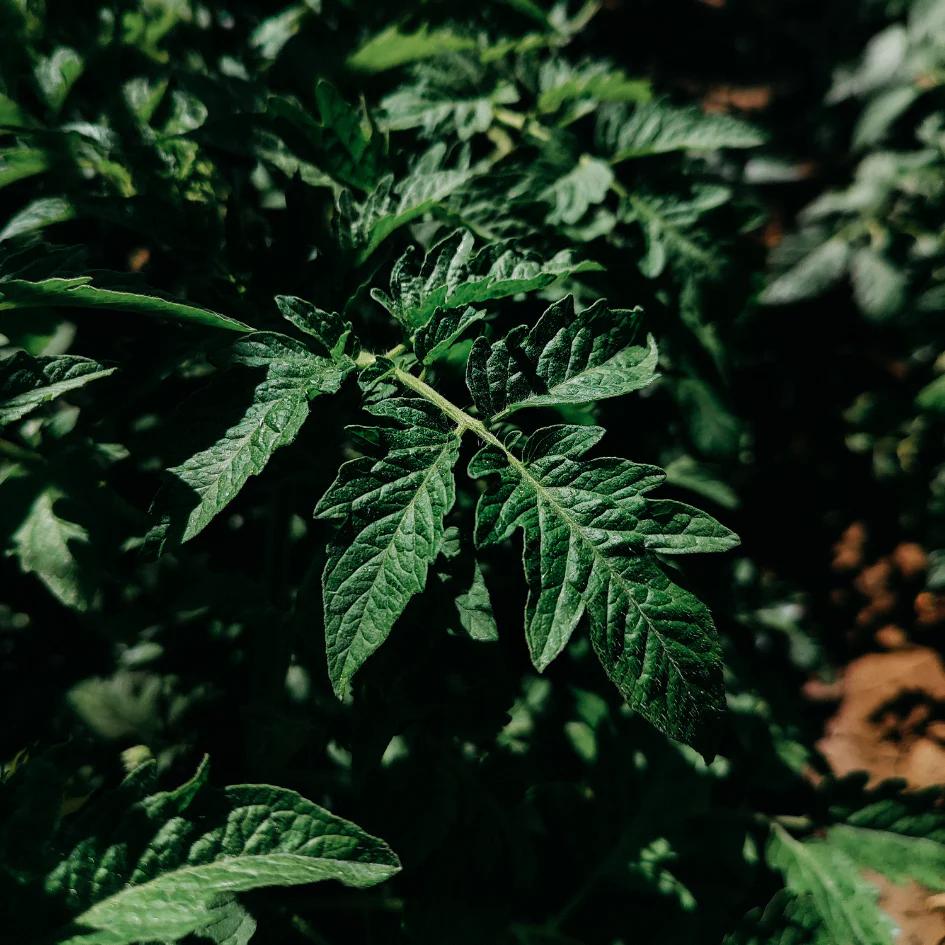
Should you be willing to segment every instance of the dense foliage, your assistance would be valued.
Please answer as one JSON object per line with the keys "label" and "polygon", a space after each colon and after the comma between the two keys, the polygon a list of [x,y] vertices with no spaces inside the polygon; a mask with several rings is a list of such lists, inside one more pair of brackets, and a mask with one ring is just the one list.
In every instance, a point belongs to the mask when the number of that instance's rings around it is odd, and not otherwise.
{"label": "dense foliage", "polygon": [[[587,3],[301,0],[278,11],[258,2],[0,0],[0,675],[4,703],[0,837],[0,927],[11,942],[363,942],[615,945],[640,938],[668,943],[892,945],[898,922],[881,900],[885,882],[945,891],[945,810],[940,792],[833,770],[816,747],[824,719],[799,693],[872,646],[830,583],[829,548],[853,519],[866,517],[882,547],[907,539],[930,550],[916,589],[930,610],[945,586],[945,366],[936,321],[945,298],[945,1],[839,4],[717,2]],[[915,641],[935,646],[936,619],[920,620]]]}

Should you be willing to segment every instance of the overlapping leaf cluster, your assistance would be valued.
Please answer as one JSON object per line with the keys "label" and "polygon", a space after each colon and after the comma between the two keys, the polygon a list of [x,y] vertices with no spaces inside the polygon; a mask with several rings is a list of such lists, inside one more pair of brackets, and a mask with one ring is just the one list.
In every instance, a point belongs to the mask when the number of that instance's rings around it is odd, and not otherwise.
{"label": "overlapping leaf cluster", "polygon": [[[942,888],[942,828],[933,797],[850,781],[811,787],[813,733],[783,697],[826,660],[811,638],[802,595],[774,575],[777,535],[758,546],[759,523],[744,515],[762,564],[728,554],[739,542],[730,527],[769,427],[750,428],[735,392],[757,366],[738,320],[763,278],[757,168],[774,167],[759,124],[699,101],[688,76],[677,83],[613,45],[655,10],[595,4],[298,1],[278,10],[246,0],[225,9],[189,0],[81,5],[75,12],[0,0],[0,508],[2,661],[9,706],[3,773],[1,920],[18,940],[113,943],[190,940],[300,942],[508,942],[514,945],[620,942],[638,934],[664,942],[892,942],[894,930],[868,874]],[[851,275],[856,299],[870,318],[903,319],[934,308],[940,274],[931,228],[941,175],[935,93],[941,4],[920,0],[868,48],[861,68],[838,76],[832,99],[869,98],[854,147],[875,148],[927,105],[914,146],[865,155],[852,187],[817,201],[781,252],[800,261],[770,280],[762,301],[789,304]],[[938,410],[936,384],[920,400],[929,415]],[[210,788],[205,752],[227,788]]]}

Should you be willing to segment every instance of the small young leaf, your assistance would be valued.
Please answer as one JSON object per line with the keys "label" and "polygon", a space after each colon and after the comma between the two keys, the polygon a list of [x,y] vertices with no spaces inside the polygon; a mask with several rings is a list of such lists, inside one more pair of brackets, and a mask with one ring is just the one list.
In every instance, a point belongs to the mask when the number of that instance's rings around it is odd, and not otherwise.
{"label": "small young leaf", "polygon": [[437,310],[432,319],[417,331],[414,338],[414,352],[421,363],[427,365],[446,354],[452,345],[466,330],[469,326],[484,319],[485,313],[470,307],[462,312],[455,310]]}
{"label": "small young leaf", "polygon": [[394,421],[398,426],[365,429],[365,439],[376,444],[381,458],[365,457],[346,462],[315,510],[316,517],[341,520],[336,537],[329,546],[323,588],[329,673],[337,696],[343,696],[354,673],[384,641],[411,598],[425,587],[428,568],[438,555],[444,532],[443,520],[456,498],[453,468],[458,456],[459,440],[434,407],[419,399],[388,398],[367,408],[372,414]]}
{"label": "small young leaf", "polygon": [[481,337],[475,341],[467,364],[467,385],[483,417],[505,416],[520,408],[573,403],[584,403],[619,396],[644,387],[654,379],[658,353],[652,337],[647,337],[645,347],[634,344],[640,333],[640,310],[611,310],[602,299],[580,313],[575,312],[573,297],[568,296],[548,308],[533,327],[520,326],[509,332],[505,339],[492,343]]}
{"label": "small young leaf", "polygon": [[286,296],[276,296],[275,301],[282,315],[298,329],[318,341],[326,354],[342,367],[348,359],[356,358],[359,351],[359,345],[352,331],[351,324],[337,313],[328,313],[299,298]]}
{"label": "small young leaf", "polygon": [[0,426],[20,419],[41,405],[85,384],[112,374],[114,370],[88,358],[66,355],[55,357],[32,357],[24,352],[17,352],[10,357],[0,361]]}
{"label": "small young leaf", "polygon": [[493,243],[473,252],[474,238],[467,232],[458,230],[432,248],[419,264],[413,247],[409,248],[393,267],[390,282],[390,295],[374,288],[371,295],[405,326],[416,328],[426,324],[437,309],[454,309],[542,289],[560,277],[582,272],[598,270],[601,266],[591,262],[573,263],[571,252],[563,251],[546,261],[516,247],[513,242]]}

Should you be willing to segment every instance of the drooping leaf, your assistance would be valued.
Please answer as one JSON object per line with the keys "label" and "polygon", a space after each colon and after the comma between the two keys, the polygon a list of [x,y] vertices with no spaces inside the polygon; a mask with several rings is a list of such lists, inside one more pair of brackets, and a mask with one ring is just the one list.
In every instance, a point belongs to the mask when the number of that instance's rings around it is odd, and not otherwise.
{"label": "drooping leaf", "polygon": [[776,824],[770,835],[766,855],[769,864],[783,874],[787,888],[796,898],[797,908],[804,914],[803,925],[822,929],[828,942],[846,942],[852,945],[894,945],[894,927],[890,918],[878,907],[878,890],[863,878],[855,863],[843,849],[827,840],[814,839],[801,842]]}
{"label": "drooping leaf", "polygon": [[493,641],[498,639],[498,630],[492,608],[491,598],[478,561],[476,561],[471,585],[467,591],[457,597],[455,601],[461,624],[472,639],[480,641]]}
{"label": "drooping leaf", "polygon": [[879,319],[886,318],[896,313],[902,304],[906,287],[905,275],[883,255],[869,248],[862,248],[854,252],[850,264],[850,272],[855,300],[863,313],[868,316]]}
{"label": "drooping leaf", "polygon": [[467,385],[481,414],[486,417],[505,416],[521,408],[573,403],[584,403],[622,395],[646,386],[654,379],[658,353],[652,337],[647,337],[645,346],[635,344],[640,335],[640,310],[611,310],[602,299],[580,313],[575,312],[573,297],[568,296],[548,308],[533,327],[520,326],[510,331],[504,339],[490,344],[485,338],[478,338],[474,344],[467,363]]}
{"label": "drooping leaf", "polygon": [[38,407],[74,389],[113,373],[116,368],[108,368],[92,359],[69,355],[34,358],[24,352],[18,352],[0,362],[0,426],[20,419]]}
{"label": "drooping leaf", "polygon": [[[709,613],[695,597],[669,581],[651,552],[722,551],[738,543],[734,535],[702,512],[673,522],[661,500],[650,500],[643,495],[663,481],[661,470],[611,457],[587,459],[585,455],[605,432],[599,427],[556,426],[540,429],[524,442],[519,460],[494,446],[486,446],[470,462],[469,475],[492,479],[477,508],[476,541],[480,546],[503,541],[517,528],[524,530],[524,561],[529,593],[526,608],[526,635],[534,666],[543,670],[562,650],[579,622],[586,614],[594,648],[611,679],[631,705],[660,730],[708,752],[715,736],[723,699],[719,644]],[[703,537],[691,535],[694,522]]]}
{"label": "drooping leaf", "polygon": [[185,542],[197,535],[238,493],[250,476],[259,474],[275,451],[293,441],[308,415],[310,401],[321,394],[334,393],[355,364],[339,350],[337,357],[326,357],[315,354],[291,338],[270,332],[257,332],[234,344],[227,355],[231,363],[266,370],[265,378],[255,389],[252,401],[241,418],[211,446],[168,471],[173,478],[169,488],[157,501],[157,510],[161,520],[151,538],[163,546],[168,541]]}
{"label": "drooping leaf", "polygon": [[[221,920],[220,897],[267,886],[290,886],[333,879],[352,887],[367,887],[386,880],[400,868],[396,857],[383,842],[289,790],[263,785],[235,785],[216,792],[206,787],[204,767],[195,779],[174,791],[144,797],[96,826],[95,832],[78,840],[47,878],[47,893],[60,899],[76,918],[59,940],[71,945],[124,945],[144,941],[175,941],[195,931],[206,935]],[[242,915],[229,936],[214,941],[246,942],[246,919]]]}
{"label": "drooping leaf", "polygon": [[459,438],[434,407],[418,399],[387,398],[366,409],[397,424],[358,432],[381,453],[378,459],[363,457],[343,464],[336,479],[316,507],[316,517],[340,520],[336,536],[330,545],[323,580],[325,623],[329,673],[336,693],[343,696],[354,673],[385,640],[410,599],[424,588],[429,567],[439,552],[444,530],[443,518],[453,505],[455,494],[453,467],[458,456]]}
{"label": "drooping leaf", "polygon": [[251,330],[249,326],[227,316],[191,305],[154,296],[97,287],[92,285],[90,275],[72,278],[51,278],[34,282],[21,279],[0,279],[0,310],[19,310],[40,307],[72,307],[121,311],[160,316],[207,326],[241,332]]}
{"label": "drooping leaf", "polygon": [[88,561],[89,533],[86,527],[70,520],[61,508],[65,496],[61,489],[51,484],[43,487],[36,494],[10,541],[10,549],[24,572],[35,574],[58,600],[66,606],[81,612],[91,608],[96,596],[96,583]]}
{"label": "drooping leaf", "polygon": [[630,109],[624,105],[605,106],[598,112],[597,141],[602,150],[615,163],[631,159],[677,151],[712,151],[724,148],[749,148],[762,144],[766,138],[759,130],[742,120],[723,114],[707,114],[694,107],[678,108],[659,101],[638,104]]}
{"label": "drooping leaf", "polygon": [[474,239],[468,232],[456,231],[431,249],[420,263],[413,247],[409,248],[393,267],[390,282],[390,295],[376,288],[370,294],[405,326],[416,328],[426,325],[437,309],[455,309],[542,289],[559,277],[600,269],[596,263],[574,262],[570,252],[563,250],[546,262],[510,242],[488,244],[474,252]]}
{"label": "drooping leaf", "polygon": [[843,277],[849,265],[851,251],[849,245],[842,239],[835,237],[827,240],[814,248],[791,267],[779,275],[765,288],[760,297],[762,303],[772,305],[791,303],[817,295],[829,288]]}

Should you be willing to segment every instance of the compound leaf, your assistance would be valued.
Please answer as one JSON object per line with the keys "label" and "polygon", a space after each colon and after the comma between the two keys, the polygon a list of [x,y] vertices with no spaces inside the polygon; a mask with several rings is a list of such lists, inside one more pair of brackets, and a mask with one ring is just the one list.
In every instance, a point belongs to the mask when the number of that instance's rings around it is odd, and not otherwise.
{"label": "compound leaf", "polygon": [[409,328],[417,328],[426,324],[437,309],[455,309],[542,289],[559,277],[601,269],[598,264],[590,262],[574,262],[570,251],[562,251],[546,261],[516,246],[514,242],[491,243],[474,252],[474,239],[468,232],[458,230],[432,248],[419,263],[415,248],[410,247],[393,267],[390,280],[390,295],[378,289],[372,290],[371,296],[387,309],[396,319]]}
{"label": "compound leaf", "polygon": [[46,889],[77,915],[63,940],[70,945],[124,945],[144,941],[174,941],[196,931],[216,941],[246,942],[246,915],[221,914],[221,896],[268,886],[290,886],[332,879],[352,887],[367,887],[383,881],[399,870],[397,858],[384,843],[290,790],[264,785],[235,785],[216,792],[206,788],[205,765],[195,778],[177,790],[139,798],[123,814],[98,823],[93,834],[77,841],[47,878]]}
{"label": "compound leaf", "polygon": [[175,480],[158,504],[159,513],[164,505],[170,506],[162,512],[162,522],[153,536],[161,545],[171,538],[182,543],[194,537],[236,496],[250,476],[259,474],[275,451],[293,441],[308,415],[309,401],[321,394],[336,392],[355,364],[339,350],[333,358],[316,355],[299,342],[273,332],[257,332],[237,342],[228,353],[230,363],[265,369],[265,378],[255,389],[252,401],[241,418],[212,445],[168,471]]}
{"label": "compound leaf", "polygon": [[428,568],[439,553],[444,533],[444,518],[456,499],[453,467],[458,456],[459,438],[431,405],[419,399],[388,398],[367,408],[374,415],[392,420],[396,425],[358,430],[364,440],[377,446],[381,458],[362,457],[345,463],[316,508],[316,517],[341,520],[335,539],[330,545],[323,580],[325,623],[329,672],[336,694],[343,696],[354,673],[384,641],[411,598],[425,587]]}
{"label": "compound leaf", "polygon": [[653,557],[652,550],[725,550],[738,542],[733,534],[700,513],[701,530],[714,536],[690,548],[673,547],[680,536],[667,536],[665,506],[643,495],[663,480],[662,470],[612,457],[589,459],[584,456],[603,436],[602,428],[561,425],[540,429],[524,442],[521,461],[495,446],[486,446],[471,460],[469,475],[492,480],[477,506],[476,541],[479,546],[505,541],[517,527],[524,531],[524,564],[529,591],[526,606],[526,636],[534,665],[541,671],[561,652],[580,620],[587,615],[593,646],[607,673],[632,707],[663,732],[708,752],[715,734],[723,700],[720,648],[709,612],[694,596],[671,582]]}
{"label": "compound leaf", "polygon": [[486,417],[504,416],[524,407],[588,402],[622,395],[646,386],[654,379],[658,353],[652,337],[647,337],[645,346],[634,344],[640,333],[641,311],[609,309],[603,299],[577,314],[573,298],[568,296],[548,308],[533,327],[517,326],[503,339],[493,343],[479,337],[472,347],[467,366],[467,384],[481,414]]}

